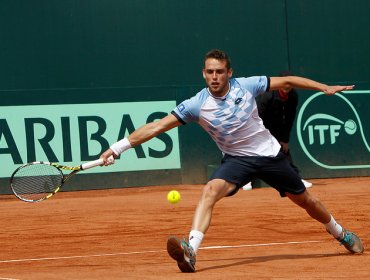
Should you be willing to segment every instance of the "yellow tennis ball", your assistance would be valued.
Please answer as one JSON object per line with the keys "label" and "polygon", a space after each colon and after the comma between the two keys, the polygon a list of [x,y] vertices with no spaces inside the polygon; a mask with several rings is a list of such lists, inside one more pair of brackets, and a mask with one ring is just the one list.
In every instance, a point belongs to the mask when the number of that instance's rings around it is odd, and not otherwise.
{"label": "yellow tennis ball", "polygon": [[177,203],[181,200],[181,196],[179,192],[175,190],[170,190],[172,191],[168,192],[167,197],[168,202],[172,204],[176,204]]}

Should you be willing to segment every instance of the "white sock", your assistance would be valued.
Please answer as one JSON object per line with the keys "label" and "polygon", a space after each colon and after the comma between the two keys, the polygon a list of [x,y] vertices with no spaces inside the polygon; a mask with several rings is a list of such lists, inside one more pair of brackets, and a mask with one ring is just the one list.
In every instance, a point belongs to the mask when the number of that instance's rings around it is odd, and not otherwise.
{"label": "white sock", "polygon": [[202,232],[195,230],[191,230],[190,234],[189,235],[189,243],[192,247],[193,248],[195,253],[197,253],[198,250],[203,239],[204,235]]}
{"label": "white sock", "polygon": [[325,224],[326,229],[336,238],[340,237],[343,230],[342,226],[336,222],[334,218],[331,215],[331,219],[329,223]]}

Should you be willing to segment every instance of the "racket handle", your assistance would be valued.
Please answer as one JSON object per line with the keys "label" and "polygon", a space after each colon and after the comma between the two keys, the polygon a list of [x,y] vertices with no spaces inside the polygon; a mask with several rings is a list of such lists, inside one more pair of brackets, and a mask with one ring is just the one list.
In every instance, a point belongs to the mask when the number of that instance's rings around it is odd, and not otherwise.
{"label": "racket handle", "polygon": [[99,159],[97,160],[91,161],[83,164],[81,165],[81,169],[84,170],[92,168],[98,166],[102,165],[104,163],[103,159]]}

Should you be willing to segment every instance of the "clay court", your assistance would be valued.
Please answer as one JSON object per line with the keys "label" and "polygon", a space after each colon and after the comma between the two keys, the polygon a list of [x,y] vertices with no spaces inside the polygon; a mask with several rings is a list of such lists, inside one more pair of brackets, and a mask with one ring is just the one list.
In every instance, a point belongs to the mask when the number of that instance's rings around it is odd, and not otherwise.
{"label": "clay court", "polygon": [[[281,199],[276,191],[271,188],[260,188],[249,191],[240,191],[236,196],[221,200],[216,206],[211,226],[198,253],[196,274],[184,274],[179,271],[175,262],[166,254],[166,240],[169,235],[188,236],[193,212],[201,191],[201,185],[164,186],[60,193],[46,201],[34,204],[22,202],[12,196],[6,195],[0,196],[0,212],[2,222],[0,262],[0,279],[201,279],[368,279],[370,271],[368,267],[370,260],[368,248],[370,231],[368,225],[370,218],[370,177],[357,178],[311,180],[315,186],[309,190],[319,197],[331,211],[338,222],[359,235],[365,244],[365,253],[361,255],[352,255],[341,245],[327,234],[320,224],[310,219],[306,213],[286,199]],[[166,193],[174,187],[182,193],[182,202],[171,206],[166,200]]]}

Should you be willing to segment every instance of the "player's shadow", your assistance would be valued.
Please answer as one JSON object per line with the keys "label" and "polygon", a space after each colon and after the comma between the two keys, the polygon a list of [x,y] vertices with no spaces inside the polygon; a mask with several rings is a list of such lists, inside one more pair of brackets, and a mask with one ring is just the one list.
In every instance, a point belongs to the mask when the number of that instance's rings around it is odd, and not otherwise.
{"label": "player's shadow", "polygon": [[[308,259],[315,258],[313,259],[332,257],[342,255],[346,255],[342,253],[333,253],[329,254],[307,254],[303,255],[291,254],[283,254],[267,256],[260,256],[240,258],[217,259],[217,261],[236,261],[228,264],[206,267],[201,269],[197,269],[197,272],[205,271],[215,269],[244,265],[256,263],[260,263],[277,260],[291,260]],[[213,261],[215,260],[204,260],[203,258],[202,262]]]}

